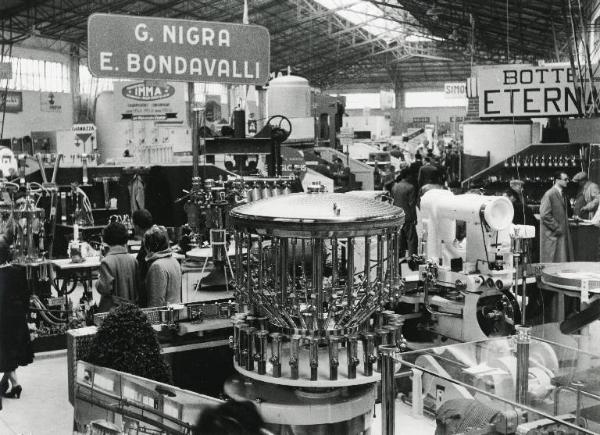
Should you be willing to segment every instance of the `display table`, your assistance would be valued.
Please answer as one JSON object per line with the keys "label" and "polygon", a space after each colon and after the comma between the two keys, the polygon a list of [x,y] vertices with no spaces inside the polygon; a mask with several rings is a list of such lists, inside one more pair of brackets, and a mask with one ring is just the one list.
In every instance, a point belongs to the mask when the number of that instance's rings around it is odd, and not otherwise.
{"label": "display table", "polygon": [[[93,272],[97,271],[100,267],[100,256],[87,257],[84,262],[78,263],[72,262],[70,258],[49,260],[56,274],[57,284],[57,289],[59,297],[63,297],[73,292],[80,281],[84,290],[83,295],[91,300],[92,294],[92,288]],[[73,283],[71,289],[68,289],[68,284],[71,280]],[[59,279],[63,283],[58,284]]]}

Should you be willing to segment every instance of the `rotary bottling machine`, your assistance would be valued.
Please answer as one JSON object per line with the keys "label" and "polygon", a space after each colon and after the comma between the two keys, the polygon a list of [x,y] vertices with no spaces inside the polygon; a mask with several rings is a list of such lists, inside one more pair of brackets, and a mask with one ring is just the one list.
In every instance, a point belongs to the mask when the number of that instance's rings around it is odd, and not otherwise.
{"label": "rotary bottling machine", "polygon": [[443,337],[461,342],[481,339],[491,335],[504,335],[512,333],[514,325],[520,321],[521,313],[515,294],[511,290],[518,272],[524,270],[521,261],[526,258],[526,240],[535,234],[533,227],[512,225],[513,207],[508,198],[471,194],[455,195],[445,190],[430,190],[421,198],[423,233],[420,250],[421,254],[417,259],[420,280],[424,291],[405,295],[402,301],[412,303],[428,318],[430,330]]}
{"label": "rotary bottling machine", "polygon": [[385,308],[400,297],[401,283],[399,272],[399,233],[404,221],[404,211],[387,203],[342,194],[316,193],[295,194],[257,201],[236,208],[229,214],[235,242],[236,296],[239,312],[234,321],[234,366],[239,374],[226,383],[225,392],[233,398],[257,401],[262,415],[276,433],[332,433],[356,434],[368,432],[380,367],[378,344],[402,345],[402,317]]}

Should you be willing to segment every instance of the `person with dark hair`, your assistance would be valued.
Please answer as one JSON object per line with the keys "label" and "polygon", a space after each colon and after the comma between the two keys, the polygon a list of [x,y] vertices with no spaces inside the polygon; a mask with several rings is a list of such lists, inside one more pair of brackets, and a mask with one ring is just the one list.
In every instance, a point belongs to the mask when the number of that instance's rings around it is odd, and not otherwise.
{"label": "person with dark hair", "polygon": [[135,238],[143,241],[136,257],[138,265],[139,280],[138,287],[138,305],[143,308],[147,306],[147,297],[144,283],[148,268],[148,265],[146,261],[147,251],[144,246],[143,237],[145,232],[152,227],[153,222],[153,218],[150,212],[144,208],[133,212],[132,217]]}
{"label": "person with dark hair", "polygon": [[193,432],[194,435],[216,434],[223,435],[265,435],[271,433],[264,428],[265,422],[259,413],[255,404],[249,401],[237,401],[231,400],[214,407],[207,407],[201,414],[199,420]]}
{"label": "person with dark hair", "polygon": [[402,208],[405,214],[405,220],[400,233],[400,253],[402,257],[407,250],[409,256],[417,253],[418,241],[416,232],[417,214],[416,210],[417,198],[417,193],[415,188],[409,181],[409,169],[403,169],[398,177],[391,190],[394,205]]}
{"label": "person with dark hair", "polygon": [[0,370],[3,374],[0,384],[0,410],[2,408],[1,396],[19,399],[22,392],[22,387],[19,383],[16,372],[18,367],[27,365],[33,362],[33,355],[27,318],[30,294],[27,284],[25,268],[10,264],[10,245],[13,237],[8,233],[0,234]]}
{"label": "person with dark hair", "polygon": [[154,225],[144,234],[144,244],[148,253],[146,259],[149,266],[145,281],[149,307],[164,306],[168,304],[181,303],[181,290],[182,274],[180,264],[173,256],[172,252],[169,248],[169,240],[167,231],[165,227]]}
{"label": "person with dark hair", "polygon": [[547,190],[541,200],[540,209],[540,262],[545,263],[573,261],[574,257],[573,246],[568,222],[569,208],[565,190],[569,181],[568,175],[565,172],[559,171],[554,174],[554,186]]}
{"label": "person with dark hair", "polygon": [[129,255],[126,246],[128,239],[128,233],[126,228],[122,223],[116,222],[112,222],[104,228],[102,235],[103,241],[109,248],[108,252],[101,262],[98,280],[96,284],[96,289],[101,295],[99,307],[99,312],[104,312],[109,311],[112,306],[120,302],[125,301],[136,303],[138,294],[137,285],[139,277],[138,266],[137,262],[133,257]]}
{"label": "person with dark hair", "polygon": [[432,162],[432,158],[428,156],[429,157],[425,157],[423,166],[420,167],[417,180],[419,189],[428,184],[438,184],[438,169],[434,166]]}

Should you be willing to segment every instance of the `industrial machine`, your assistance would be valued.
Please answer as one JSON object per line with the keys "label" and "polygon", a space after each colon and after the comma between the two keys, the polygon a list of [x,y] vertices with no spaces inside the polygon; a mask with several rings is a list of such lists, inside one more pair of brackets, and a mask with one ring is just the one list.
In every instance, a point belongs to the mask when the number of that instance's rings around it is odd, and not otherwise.
{"label": "industrial machine", "polygon": [[481,339],[491,335],[506,335],[512,333],[514,325],[521,320],[521,311],[515,296],[511,291],[516,273],[516,259],[521,259],[521,254],[515,257],[513,247],[515,239],[525,239],[534,235],[534,227],[516,227],[512,226],[513,206],[507,198],[471,194],[455,195],[445,190],[430,190],[421,199],[421,207],[423,230],[421,241],[421,255],[417,260],[422,288],[416,295],[406,295],[403,301],[418,304],[422,307],[429,324],[429,328],[439,336],[462,342]]}
{"label": "industrial machine", "polygon": [[344,194],[326,193],[314,188],[314,193],[299,193],[257,201],[236,207],[230,214],[235,246],[235,297],[239,309],[234,321],[234,366],[239,374],[225,383],[225,391],[230,397],[255,401],[269,426],[275,433],[333,433],[356,434],[368,433],[380,366],[378,345],[390,343],[403,347],[402,316],[386,310],[389,304],[399,299],[402,288],[399,272],[399,231],[404,221],[403,210],[384,202]]}

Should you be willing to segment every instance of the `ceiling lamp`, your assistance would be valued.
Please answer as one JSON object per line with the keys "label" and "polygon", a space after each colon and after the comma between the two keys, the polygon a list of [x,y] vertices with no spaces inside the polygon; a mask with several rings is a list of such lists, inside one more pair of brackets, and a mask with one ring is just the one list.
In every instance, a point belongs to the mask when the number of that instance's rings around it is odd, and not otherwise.
{"label": "ceiling lamp", "polygon": [[426,15],[432,18],[433,19],[438,19],[440,15],[442,15],[444,10],[437,5],[437,1],[434,1],[431,7],[426,11]]}

